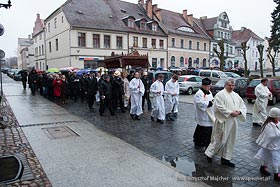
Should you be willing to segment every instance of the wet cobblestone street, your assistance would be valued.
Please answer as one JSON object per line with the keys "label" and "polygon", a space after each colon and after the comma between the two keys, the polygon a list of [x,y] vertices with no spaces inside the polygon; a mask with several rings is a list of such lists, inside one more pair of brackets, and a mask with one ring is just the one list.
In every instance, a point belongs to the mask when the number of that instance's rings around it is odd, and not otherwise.
{"label": "wet cobblestone street", "polygon": [[220,157],[215,157],[212,164],[207,163],[204,153],[204,148],[195,148],[192,139],[195,126],[193,104],[185,103],[180,103],[178,119],[174,122],[166,122],[162,124],[150,121],[150,112],[144,110],[144,115],[141,116],[141,120],[132,120],[128,112],[125,113],[117,112],[115,116],[111,116],[108,111],[101,117],[98,112],[98,105],[93,112],[88,110],[86,103],[76,103],[72,102],[64,106],[68,111],[85,119],[104,131],[109,133],[127,142],[149,154],[159,159],[164,159],[169,162],[177,158],[187,159],[191,163],[195,163],[195,172],[193,176],[199,177],[198,180],[202,180],[208,184],[215,187],[224,186],[254,186],[258,187],[265,186],[280,186],[280,184],[273,181],[272,177],[265,178],[259,173],[260,161],[253,158],[259,148],[255,143],[255,141],[260,131],[260,127],[253,127],[250,114],[247,115],[247,121],[243,123],[239,122],[238,136],[232,160],[237,166],[233,169],[220,165]]}

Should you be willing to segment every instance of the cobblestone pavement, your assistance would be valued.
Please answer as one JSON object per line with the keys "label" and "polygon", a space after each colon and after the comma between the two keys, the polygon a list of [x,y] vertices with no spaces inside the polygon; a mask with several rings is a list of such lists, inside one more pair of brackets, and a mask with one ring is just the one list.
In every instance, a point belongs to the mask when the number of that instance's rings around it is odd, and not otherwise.
{"label": "cobblestone pavement", "polygon": [[141,117],[141,120],[137,121],[132,120],[128,112],[125,113],[117,112],[115,116],[111,116],[107,110],[104,117],[99,116],[98,111],[98,105],[93,112],[88,110],[86,103],[75,103],[71,102],[63,106],[69,112],[82,117],[96,126],[100,129],[122,139],[127,142],[153,156],[159,159],[164,159],[170,162],[177,157],[188,161],[195,164],[195,172],[193,176],[199,177],[198,180],[202,180],[208,184],[215,187],[224,186],[254,186],[258,187],[265,186],[280,186],[280,183],[274,182],[273,177],[263,177],[259,172],[260,162],[253,158],[258,149],[255,141],[260,131],[260,127],[252,127],[251,115],[247,114],[247,122],[239,123],[238,137],[232,160],[236,165],[234,169],[224,166],[220,166],[220,157],[215,157],[212,164],[207,163],[203,148],[195,148],[192,141],[193,133],[195,128],[193,104],[184,103],[180,103],[178,119],[174,122],[166,122],[162,124],[150,121],[150,114],[147,110]]}
{"label": "cobblestone pavement", "polygon": [[24,171],[21,180],[19,180],[9,184],[0,184],[0,186],[4,186],[9,187],[13,186],[26,187],[50,187],[52,186],[38,160],[26,138],[22,130],[17,121],[17,120],[6,99],[3,96],[0,112],[2,117],[7,115],[8,121],[3,123],[6,127],[5,129],[0,129],[0,156],[16,155],[22,162],[24,167]]}

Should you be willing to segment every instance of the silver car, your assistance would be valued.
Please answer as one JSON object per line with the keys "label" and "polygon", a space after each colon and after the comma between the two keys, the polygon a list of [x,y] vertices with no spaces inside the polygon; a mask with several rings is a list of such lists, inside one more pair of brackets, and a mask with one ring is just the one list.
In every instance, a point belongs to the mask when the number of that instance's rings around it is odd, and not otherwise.
{"label": "silver car", "polygon": [[186,93],[186,94],[190,95],[197,91],[201,87],[202,83],[202,78],[200,76],[192,75],[183,75],[179,77],[178,81],[179,85],[179,89],[181,93]]}

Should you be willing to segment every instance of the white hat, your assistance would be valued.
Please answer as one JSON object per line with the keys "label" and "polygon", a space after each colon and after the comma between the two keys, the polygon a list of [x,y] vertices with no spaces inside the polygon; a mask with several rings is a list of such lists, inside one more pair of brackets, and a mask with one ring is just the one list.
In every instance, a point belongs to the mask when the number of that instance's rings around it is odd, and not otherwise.
{"label": "white hat", "polygon": [[274,118],[280,118],[280,109],[278,108],[272,108],[269,112],[268,116]]}
{"label": "white hat", "polygon": [[120,76],[120,71],[115,71],[114,74],[114,76]]}
{"label": "white hat", "polygon": [[143,76],[144,76],[149,74],[147,72],[143,72]]}

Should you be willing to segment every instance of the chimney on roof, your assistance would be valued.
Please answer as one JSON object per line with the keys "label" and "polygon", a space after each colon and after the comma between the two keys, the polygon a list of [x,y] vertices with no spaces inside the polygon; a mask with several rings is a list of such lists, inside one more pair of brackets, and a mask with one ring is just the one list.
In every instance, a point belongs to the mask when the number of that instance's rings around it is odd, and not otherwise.
{"label": "chimney on roof", "polygon": [[153,4],[155,5],[152,5],[153,12],[155,13],[158,9],[158,5],[157,4]]}
{"label": "chimney on roof", "polygon": [[187,9],[186,9],[184,10],[183,11],[183,17],[186,22],[188,22],[188,20]]}
{"label": "chimney on roof", "polygon": [[144,6],[144,0],[138,0],[138,4],[142,6]]}
{"label": "chimney on roof", "polygon": [[149,18],[152,19],[153,12],[152,1],[153,0],[146,0],[146,11]]}
{"label": "chimney on roof", "polygon": [[245,31],[246,29],[246,27],[241,27],[241,32]]}
{"label": "chimney on roof", "polygon": [[28,39],[31,40],[31,35],[28,35]]}
{"label": "chimney on roof", "polygon": [[185,9],[184,11],[183,9],[183,14],[182,15],[185,21],[191,26],[193,26],[193,14],[188,15],[187,13],[187,9]]}
{"label": "chimney on roof", "polygon": [[201,19],[207,19],[207,16],[203,16],[201,17],[199,18]]}
{"label": "chimney on roof", "polygon": [[157,9],[155,13],[160,22],[162,22],[162,18],[161,11],[159,8],[158,11]]}
{"label": "chimney on roof", "polygon": [[188,15],[188,22],[193,28],[193,14],[189,14],[191,15]]}

